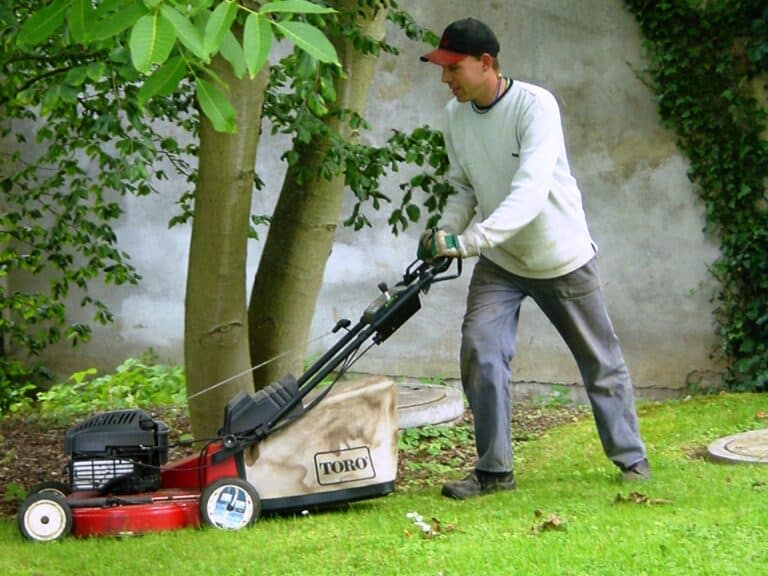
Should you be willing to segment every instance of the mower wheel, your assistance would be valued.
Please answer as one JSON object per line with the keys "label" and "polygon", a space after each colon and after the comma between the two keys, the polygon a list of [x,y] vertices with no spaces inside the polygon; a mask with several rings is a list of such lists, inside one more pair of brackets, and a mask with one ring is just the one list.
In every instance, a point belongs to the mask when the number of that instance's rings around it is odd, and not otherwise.
{"label": "mower wheel", "polygon": [[72,528],[72,514],[70,506],[62,495],[50,490],[44,490],[29,495],[22,504],[18,513],[18,525],[23,536],[30,540],[43,542],[57,540],[68,535]]}
{"label": "mower wheel", "polygon": [[63,497],[69,496],[72,492],[68,484],[58,481],[45,481],[34,485],[29,489],[28,496],[40,492],[52,492],[60,495]]}
{"label": "mower wheel", "polygon": [[207,486],[202,493],[200,501],[200,513],[204,524],[217,528],[231,530],[238,530],[256,522],[261,512],[261,503],[260,498],[255,488],[245,480],[233,477],[220,479]]}

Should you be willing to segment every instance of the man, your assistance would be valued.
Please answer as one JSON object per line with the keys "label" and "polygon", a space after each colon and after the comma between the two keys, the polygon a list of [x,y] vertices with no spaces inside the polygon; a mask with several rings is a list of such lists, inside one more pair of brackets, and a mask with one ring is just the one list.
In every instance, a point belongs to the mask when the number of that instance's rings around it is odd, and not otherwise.
{"label": "man", "polygon": [[[590,236],[577,184],[570,171],[556,98],[540,87],[507,78],[498,71],[499,44],[491,28],[476,19],[468,18],[448,25],[437,48],[420,59],[442,66],[442,79],[455,95],[445,108],[444,134],[450,165],[448,180],[459,193],[450,197],[438,229],[425,231],[419,242],[419,257],[429,260],[439,257],[479,257],[470,284],[462,330],[460,364],[463,387],[473,413],[478,458],[473,471],[466,478],[443,485],[443,495],[460,499],[515,487],[510,429],[510,362],[513,357],[521,301],[530,296],[558,330],[576,360],[588,394],[602,446],[609,459],[619,468],[625,481],[651,478],[645,448],[639,434],[631,380],[601,292],[596,259],[596,247]],[[479,221],[469,226],[476,211]]]}

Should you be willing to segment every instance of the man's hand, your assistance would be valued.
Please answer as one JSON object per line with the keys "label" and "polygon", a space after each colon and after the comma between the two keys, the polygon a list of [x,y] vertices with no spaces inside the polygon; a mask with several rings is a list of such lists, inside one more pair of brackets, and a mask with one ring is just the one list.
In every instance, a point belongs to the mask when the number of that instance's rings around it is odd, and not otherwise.
{"label": "man's hand", "polygon": [[479,251],[476,245],[463,236],[451,233],[441,229],[432,229],[424,231],[420,239],[417,257],[428,263],[439,257],[460,258],[465,258],[479,255]]}
{"label": "man's hand", "polygon": [[436,228],[429,228],[424,231],[420,237],[417,252],[417,258],[426,262],[430,262],[435,256],[430,256],[431,252],[431,245],[433,236],[437,230]]}

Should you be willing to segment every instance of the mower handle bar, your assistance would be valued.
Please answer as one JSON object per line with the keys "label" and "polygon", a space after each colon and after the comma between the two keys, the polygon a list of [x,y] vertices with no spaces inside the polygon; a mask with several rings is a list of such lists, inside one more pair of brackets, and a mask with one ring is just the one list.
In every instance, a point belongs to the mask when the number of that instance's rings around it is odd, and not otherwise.
{"label": "mower handle bar", "polygon": [[[363,317],[352,327],[319,359],[297,379],[298,393],[265,423],[242,439],[247,443],[256,442],[268,435],[276,425],[300,403],[307,394],[344,361],[357,351],[367,339],[389,324],[390,332],[374,341],[378,345],[395,330],[417,310],[419,305],[418,299],[421,292],[426,293],[432,284],[457,278],[462,274],[462,261],[456,258],[457,270],[452,274],[444,274],[451,266],[453,258],[441,258],[431,262],[416,260],[407,267],[402,279],[395,286],[402,288],[370,319]],[[409,315],[398,323],[397,313],[404,311]],[[407,309],[408,304],[417,308],[411,310]]]}

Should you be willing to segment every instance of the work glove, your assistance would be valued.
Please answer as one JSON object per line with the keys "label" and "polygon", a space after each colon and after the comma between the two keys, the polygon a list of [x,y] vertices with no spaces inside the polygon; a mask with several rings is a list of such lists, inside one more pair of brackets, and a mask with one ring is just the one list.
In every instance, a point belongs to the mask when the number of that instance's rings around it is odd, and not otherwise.
{"label": "work glove", "polygon": [[417,253],[417,257],[428,263],[439,257],[460,258],[465,258],[479,255],[479,249],[476,243],[472,241],[468,235],[460,235],[448,232],[441,229],[431,229],[425,231],[421,236]]}
{"label": "work glove", "polygon": [[417,259],[427,262],[430,260],[431,245],[432,237],[437,230],[436,228],[428,228],[421,234],[418,245],[417,252]]}

